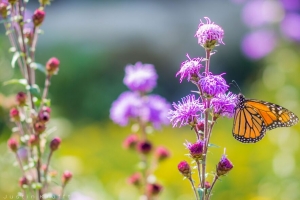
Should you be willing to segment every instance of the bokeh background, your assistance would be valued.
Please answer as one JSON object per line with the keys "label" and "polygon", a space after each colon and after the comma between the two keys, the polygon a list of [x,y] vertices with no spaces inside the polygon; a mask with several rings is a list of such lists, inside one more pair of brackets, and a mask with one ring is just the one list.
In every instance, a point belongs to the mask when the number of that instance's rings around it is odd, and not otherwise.
{"label": "bokeh background", "polygon": [[[52,165],[58,172],[59,177],[64,168],[73,172],[74,178],[67,187],[66,193],[72,195],[73,200],[126,200],[137,199],[137,192],[134,187],[127,184],[126,179],[136,168],[138,158],[133,152],[125,151],[121,146],[122,141],[131,131],[131,127],[121,127],[112,123],[109,117],[109,108],[118,95],[128,89],[123,85],[124,67],[128,64],[133,64],[138,61],[154,64],[159,77],[157,86],[153,92],[164,97],[170,102],[176,102],[197,88],[185,81],[181,85],[175,75],[188,52],[191,57],[204,56],[204,50],[197,44],[197,40],[194,36],[200,20],[207,16],[225,30],[224,45],[217,47],[217,53],[212,57],[211,70],[216,74],[226,72],[225,79],[229,82],[235,80],[247,98],[261,99],[282,105],[300,115],[299,96],[300,81],[299,77],[300,69],[300,0],[222,0],[206,1],[202,0],[178,1],[171,0],[135,1],[66,0],[53,2],[46,10],[46,18],[42,28],[45,33],[38,38],[37,62],[44,63],[52,56],[58,57],[62,63],[59,74],[52,79],[50,94],[53,112],[52,127],[56,127],[54,134],[64,138],[60,150],[55,153]],[[213,171],[225,148],[229,158],[234,164],[234,169],[216,185],[212,199],[253,200],[293,200],[300,199],[300,181],[299,124],[292,128],[277,129],[270,131],[262,141],[256,144],[243,144],[235,140],[231,135],[232,119],[221,119],[215,127],[212,142],[221,147],[211,149],[209,156],[209,170]],[[149,136],[155,144],[167,146],[173,155],[169,160],[164,161],[156,172],[158,182],[164,186],[160,199],[169,199],[180,200],[193,199],[192,191],[189,184],[177,170],[177,163],[186,158],[187,151],[183,145],[184,140],[194,141],[194,134],[188,127],[179,129],[167,126]],[[16,195],[19,189],[18,180],[21,174],[14,160],[13,154],[7,150],[6,141],[10,137],[12,125],[9,121],[8,110],[13,95],[20,88],[0,85],[0,198],[5,195]],[[0,83],[13,78],[19,78],[20,74],[9,66],[12,55],[8,53],[9,44],[2,26],[0,38]],[[32,11],[39,5],[34,1],[29,1]],[[43,83],[44,75],[38,72],[38,83]],[[234,85],[229,89],[235,93],[241,92]]]}

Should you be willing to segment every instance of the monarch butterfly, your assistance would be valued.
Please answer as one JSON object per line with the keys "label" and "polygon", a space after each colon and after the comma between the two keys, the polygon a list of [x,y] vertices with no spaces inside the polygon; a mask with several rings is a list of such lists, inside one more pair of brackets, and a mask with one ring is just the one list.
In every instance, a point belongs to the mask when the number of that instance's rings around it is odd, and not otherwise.
{"label": "monarch butterfly", "polygon": [[294,125],[300,120],[294,113],[283,107],[272,103],[260,100],[250,99],[246,99],[244,95],[240,94],[238,96],[238,102],[235,108],[233,127],[232,131],[234,138],[244,143],[255,143],[261,140],[265,135],[267,130],[269,130],[280,127],[289,127]]}

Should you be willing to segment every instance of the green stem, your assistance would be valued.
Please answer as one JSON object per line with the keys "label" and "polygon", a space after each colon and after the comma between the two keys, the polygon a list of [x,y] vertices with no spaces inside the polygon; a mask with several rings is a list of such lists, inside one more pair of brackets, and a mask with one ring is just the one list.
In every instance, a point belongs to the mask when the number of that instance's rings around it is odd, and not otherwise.
{"label": "green stem", "polygon": [[196,200],[198,200],[199,199],[195,186],[193,181],[192,178],[189,178],[190,184],[191,182],[192,187],[195,197]]}

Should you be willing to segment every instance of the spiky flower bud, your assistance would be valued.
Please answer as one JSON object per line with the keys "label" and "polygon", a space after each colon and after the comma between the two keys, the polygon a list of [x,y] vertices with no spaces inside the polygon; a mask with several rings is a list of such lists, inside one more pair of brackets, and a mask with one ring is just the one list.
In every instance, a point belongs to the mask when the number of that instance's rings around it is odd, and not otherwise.
{"label": "spiky flower bud", "polygon": [[63,174],[62,177],[62,181],[63,185],[65,185],[71,180],[72,176],[73,176],[71,172],[66,170]]}
{"label": "spiky flower bud", "polygon": [[20,114],[18,109],[16,108],[11,108],[10,112],[10,116],[11,120],[16,122],[19,121],[20,121]]}
{"label": "spiky flower bud", "polygon": [[185,177],[187,178],[191,178],[191,169],[189,164],[185,161],[181,161],[178,165],[178,169],[181,174]]}
{"label": "spiky flower bud", "polygon": [[39,121],[35,123],[34,125],[34,129],[38,135],[39,134],[40,134],[44,132],[46,128],[45,124],[43,122]]}
{"label": "spiky flower bud", "polygon": [[233,167],[233,165],[230,160],[225,156],[227,155],[223,155],[217,166],[217,167],[216,171],[218,176],[224,175],[228,173]]}
{"label": "spiky flower bud", "polygon": [[26,103],[27,96],[26,93],[22,92],[18,92],[20,93],[17,93],[16,98],[16,100],[19,106],[24,106]]}
{"label": "spiky flower bud", "polygon": [[57,74],[59,68],[60,62],[56,57],[51,57],[53,58],[50,58],[46,64],[46,69],[49,75]]}
{"label": "spiky flower bud", "polygon": [[137,148],[138,151],[143,154],[148,154],[152,149],[152,144],[148,141],[142,141],[138,143]]}
{"label": "spiky flower bud", "polygon": [[57,150],[59,147],[61,143],[61,139],[58,137],[56,137],[53,139],[52,140],[50,143],[50,149],[53,151]]}
{"label": "spiky flower bud", "polygon": [[32,18],[33,24],[37,27],[41,25],[44,20],[45,16],[45,12],[43,10],[39,9],[35,10],[35,11]]}
{"label": "spiky flower bud", "polygon": [[161,147],[157,147],[155,150],[155,156],[159,162],[160,161],[161,161],[166,159],[170,157],[170,153],[169,150],[164,147],[160,146]]}
{"label": "spiky flower bud", "polygon": [[17,140],[13,138],[10,138],[7,143],[9,148],[14,152],[17,152],[18,148],[19,145]]}

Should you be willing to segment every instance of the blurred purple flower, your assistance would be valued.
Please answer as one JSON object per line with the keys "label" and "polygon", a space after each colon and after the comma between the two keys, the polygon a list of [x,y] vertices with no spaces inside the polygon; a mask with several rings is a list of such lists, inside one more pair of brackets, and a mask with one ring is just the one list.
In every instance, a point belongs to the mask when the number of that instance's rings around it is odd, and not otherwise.
{"label": "blurred purple flower", "polygon": [[116,123],[122,126],[123,126],[127,125],[130,118],[135,118],[139,116],[139,109],[142,105],[142,101],[139,95],[133,92],[127,91],[121,94],[118,98],[118,99],[113,102],[110,111],[110,118]]}
{"label": "blurred purple flower", "polygon": [[187,53],[186,57],[187,56],[189,60],[184,61],[181,65],[181,66],[180,70],[176,73],[176,78],[179,74],[180,76],[180,84],[184,78],[187,78],[188,81],[193,80],[193,78],[197,80],[198,77],[200,77],[200,70],[203,65],[201,64],[202,58],[195,58],[191,59]]}
{"label": "blurred purple flower", "polygon": [[246,25],[250,27],[256,27],[261,26],[267,23],[272,23],[280,21],[282,17],[284,12],[282,8],[278,2],[276,1],[269,1],[254,0],[246,2],[248,3],[243,7],[243,20]]}
{"label": "blurred purple flower", "polygon": [[158,129],[162,126],[160,125],[168,125],[170,122],[167,116],[168,116],[168,112],[171,107],[171,105],[162,97],[158,95],[150,95],[147,97],[145,97],[146,99],[143,107],[140,114],[143,121],[144,120],[146,122],[150,122],[153,124],[154,128]]}
{"label": "blurred purple flower", "polygon": [[126,86],[131,90],[133,91],[148,92],[152,90],[156,85],[156,83],[158,76],[152,64],[143,64],[140,62],[138,62],[134,65],[127,65],[125,69],[125,76],[123,81]]}
{"label": "blurred purple flower", "polygon": [[79,192],[73,192],[70,196],[70,200],[92,200],[92,198],[83,194]]}
{"label": "blurred purple flower", "polygon": [[228,94],[220,94],[218,95],[214,98],[211,101],[214,111],[214,113],[218,114],[224,117],[232,118],[234,114],[234,110],[236,106],[237,102],[237,95],[234,94],[230,92],[226,93]]}
{"label": "blurred purple flower", "polygon": [[277,39],[274,32],[269,30],[258,30],[260,31],[253,32],[246,35],[243,39],[241,46],[242,50],[246,56],[252,59],[259,59],[267,55],[272,52],[276,45],[277,41]]}
{"label": "blurred purple flower", "polygon": [[198,29],[195,35],[198,39],[198,44],[199,44],[204,47],[207,47],[207,45],[212,45],[212,41],[213,42],[218,42],[214,44],[213,45],[214,46],[218,45],[217,43],[224,44],[223,40],[222,42],[224,36],[224,32],[222,28],[212,22],[211,21],[208,17],[204,17],[206,21],[206,24],[204,23],[200,20],[200,25],[199,23]]}
{"label": "blurred purple flower", "polygon": [[[299,41],[300,41],[300,15],[295,13],[288,13],[283,20],[280,27],[283,34],[287,37],[292,40]],[[298,1],[300,2],[299,0]]]}
{"label": "blurred purple flower", "polygon": [[168,114],[169,116],[169,118],[173,126],[174,127],[178,126],[179,127],[186,125],[193,121],[193,118],[198,116],[197,112],[203,112],[203,106],[199,101],[199,99],[195,99],[195,96],[193,95],[189,95],[187,96],[182,98],[182,102],[178,102],[178,104],[175,103],[175,102],[172,104],[175,110],[170,110]]}
{"label": "blurred purple flower", "polygon": [[286,10],[290,10],[295,11],[300,9],[300,1],[298,0],[280,0],[281,3]]}
{"label": "blurred purple flower", "polygon": [[225,73],[218,75],[214,75],[210,74],[201,78],[199,82],[200,85],[202,89],[202,92],[207,95],[213,97],[219,94],[225,93],[228,89],[229,86],[227,84],[224,78],[221,76],[225,74]]}

